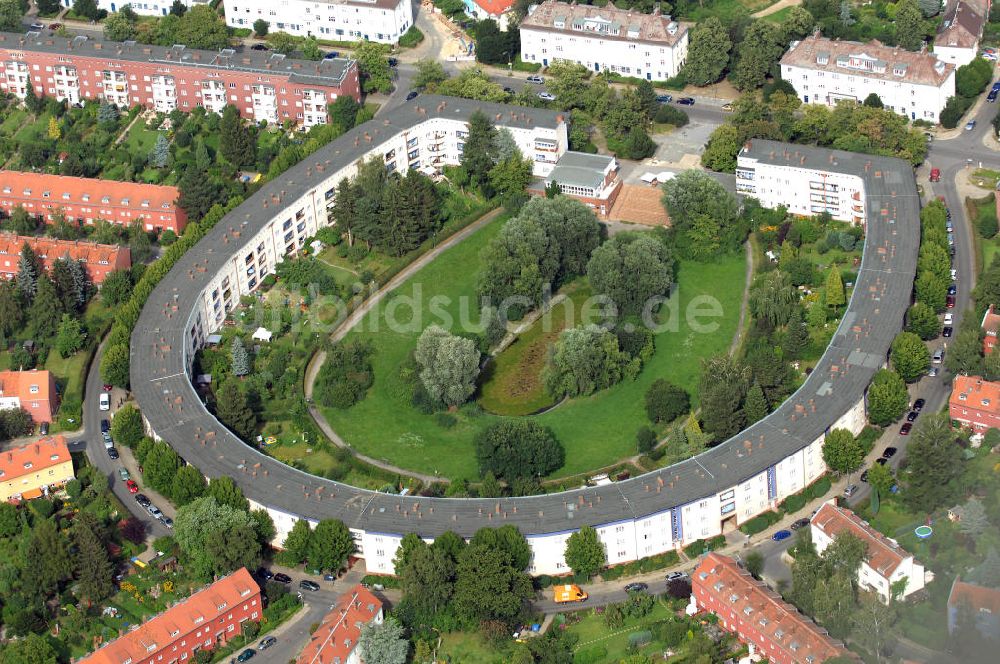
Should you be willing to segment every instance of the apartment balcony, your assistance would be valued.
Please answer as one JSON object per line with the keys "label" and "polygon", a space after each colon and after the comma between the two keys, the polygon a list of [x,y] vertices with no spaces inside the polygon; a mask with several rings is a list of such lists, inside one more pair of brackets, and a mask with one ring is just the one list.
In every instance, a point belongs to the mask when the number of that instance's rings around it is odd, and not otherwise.
{"label": "apartment balcony", "polygon": [[553,142],[545,141],[535,141],[534,146],[535,151],[548,152],[558,152],[559,147],[557,143]]}
{"label": "apartment balcony", "polygon": [[748,180],[755,180],[755,171],[752,169],[737,169],[735,174],[737,179]]}

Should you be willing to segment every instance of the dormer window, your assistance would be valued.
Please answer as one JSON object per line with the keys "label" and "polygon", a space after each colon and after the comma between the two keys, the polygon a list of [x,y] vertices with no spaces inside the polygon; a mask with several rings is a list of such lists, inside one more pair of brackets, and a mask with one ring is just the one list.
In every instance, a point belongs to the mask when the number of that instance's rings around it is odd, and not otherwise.
{"label": "dormer window", "polygon": [[110,197],[108,196],[104,196],[103,198],[102,196],[101,202],[104,204],[109,204],[110,202]]}
{"label": "dormer window", "polygon": [[965,401],[966,399],[967,401],[967,395],[966,393],[963,393],[959,394],[959,400]]}
{"label": "dormer window", "polygon": [[794,651],[798,650],[800,646],[798,642],[793,641],[789,646],[790,650]]}
{"label": "dormer window", "polygon": [[22,465],[25,469],[29,469],[33,466],[32,462],[26,462]]}
{"label": "dormer window", "polygon": [[82,199],[84,202],[88,202],[90,199],[90,195],[85,193],[85,194],[82,195]]}
{"label": "dormer window", "polygon": [[11,192],[11,187],[9,186],[5,186],[3,189],[3,193],[8,194],[12,193]]}
{"label": "dormer window", "polygon": [[732,604],[739,600],[739,595],[734,593],[729,596],[729,600]]}
{"label": "dormer window", "polygon": [[130,205],[129,204],[129,200],[128,198],[124,198],[121,202],[121,205],[126,206]]}
{"label": "dormer window", "polygon": [[724,587],[724,585],[721,581],[714,583],[713,587],[717,592],[721,591]]}
{"label": "dormer window", "polygon": [[204,617],[203,616],[199,616],[194,620],[194,624],[200,624],[204,621]]}
{"label": "dormer window", "polygon": [[23,195],[26,196],[31,196],[31,191],[30,189],[26,189],[23,191]]}
{"label": "dormer window", "polygon": [[783,630],[781,628],[777,628],[779,629],[776,629],[774,634],[775,638],[779,639],[783,638],[784,634]]}
{"label": "dormer window", "polygon": [[981,403],[983,407],[984,406],[985,407],[990,405],[990,399],[983,399]]}
{"label": "dormer window", "polygon": [[50,196],[50,191],[43,191],[43,198],[49,198]]}
{"label": "dormer window", "polygon": [[817,65],[827,65],[829,62],[829,52],[821,51],[817,53],[816,60]]}
{"label": "dormer window", "polygon": [[141,203],[141,207],[145,207],[146,208],[150,207],[150,201],[148,200],[143,200]]}
{"label": "dormer window", "polygon": [[54,454],[50,456],[50,461],[55,461],[59,459],[59,455],[58,454]]}
{"label": "dormer window", "polygon": [[894,76],[901,77],[905,76],[907,69],[907,65],[902,63],[898,63],[893,66],[893,72]]}
{"label": "dormer window", "polygon": [[30,393],[38,393],[39,391],[39,386],[37,385],[30,385],[29,389]]}
{"label": "dormer window", "polygon": [[62,194],[62,199],[65,200],[70,200],[70,193],[66,192]]}

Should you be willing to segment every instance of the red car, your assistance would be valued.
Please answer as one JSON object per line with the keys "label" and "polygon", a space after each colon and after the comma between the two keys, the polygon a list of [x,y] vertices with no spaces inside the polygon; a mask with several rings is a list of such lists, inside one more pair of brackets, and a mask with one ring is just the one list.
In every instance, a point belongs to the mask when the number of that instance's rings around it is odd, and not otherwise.
{"label": "red car", "polygon": [[941,173],[939,168],[932,168],[930,172],[929,181],[932,182],[939,182]]}
{"label": "red car", "polygon": [[130,493],[134,494],[138,493],[139,488],[137,484],[134,480],[129,479],[126,483],[126,485]]}
{"label": "red car", "polygon": [[950,308],[954,308],[955,304],[955,297],[950,295],[949,294],[946,298],[946,307],[950,309]]}
{"label": "red car", "polygon": [[909,435],[913,425],[909,422],[907,422],[902,425],[900,429],[899,434],[904,436]]}
{"label": "red car", "polygon": [[112,391],[113,387],[111,384],[104,384],[103,387],[104,391],[106,391],[108,392]]}

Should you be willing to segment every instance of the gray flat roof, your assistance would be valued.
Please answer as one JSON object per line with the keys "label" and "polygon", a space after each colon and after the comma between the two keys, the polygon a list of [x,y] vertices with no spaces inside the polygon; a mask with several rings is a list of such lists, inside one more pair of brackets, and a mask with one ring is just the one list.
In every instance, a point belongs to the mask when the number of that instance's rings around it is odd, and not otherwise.
{"label": "gray flat roof", "polygon": [[118,42],[84,36],[61,37],[48,30],[23,34],[0,31],[0,48],[15,49],[61,55],[91,57],[125,61],[197,67],[267,74],[289,75],[292,82],[337,87],[342,83],[353,61],[343,58],[314,61],[286,57],[279,54],[263,51],[226,49],[220,52],[188,48],[182,45],[164,46],[141,44],[132,41]]}
{"label": "gray flat roof", "polygon": [[131,339],[131,386],[143,412],[153,429],[207,476],[231,476],[249,498],[262,505],[310,519],[339,518],[351,527],[386,534],[414,533],[431,538],[449,530],[468,537],[481,527],[513,523],[527,536],[554,533],[639,518],[698,501],[755,476],[814,441],[861,398],[871,378],[884,361],[910,299],[919,241],[919,201],[910,164],[901,160],[754,140],[750,154],[766,160],[771,151],[798,150],[816,167],[856,174],[865,180],[868,222],[863,260],[848,309],[825,354],[804,384],[769,416],[729,440],[690,459],[626,481],[541,496],[489,499],[431,498],[382,494],[314,476],[286,465],[245,444],[221,425],[203,406],[186,373],[182,352],[188,318],[205,286],[242,243],[232,241],[239,230],[255,233],[274,215],[274,208],[262,208],[263,201],[283,190],[292,202],[326,176],[313,172],[316,164],[337,168],[359,157],[367,137],[395,133],[433,115],[466,117],[475,107],[521,123],[553,124],[555,113],[439,97],[421,97],[342,136],[265,186],[216,225],[194,248],[182,257],[149,297]]}
{"label": "gray flat roof", "polygon": [[604,178],[604,172],[608,165],[614,158],[610,156],[567,151],[559,160],[551,173],[546,179],[547,183],[555,181],[561,184],[599,189]]}

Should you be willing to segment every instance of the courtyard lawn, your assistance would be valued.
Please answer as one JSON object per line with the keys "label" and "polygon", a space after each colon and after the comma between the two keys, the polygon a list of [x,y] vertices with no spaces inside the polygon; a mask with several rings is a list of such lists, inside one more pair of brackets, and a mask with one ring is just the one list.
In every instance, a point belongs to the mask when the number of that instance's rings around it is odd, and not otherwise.
{"label": "courtyard lawn", "polygon": [[133,124],[122,144],[126,147],[130,154],[149,154],[155,145],[159,131],[148,129],[145,122],[139,120]]}
{"label": "courtyard lawn", "polygon": [[38,119],[23,126],[15,135],[15,140],[19,144],[38,141],[42,136],[47,137],[48,126],[52,115],[48,113],[43,113]]}
{"label": "courtyard lawn", "polygon": [[[419,413],[411,404],[411,387],[400,375],[400,367],[407,363],[421,330],[435,323],[459,332],[461,319],[478,324],[475,277],[479,263],[479,252],[503,225],[498,219],[444,253],[391,294],[361,321],[349,336],[365,339],[373,346],[374,384],[365,399],[348,410],[323,409],[328,421],[341,436],[361,453],[413,470],[454,478],[476,478],[478,474],[473,442],[476,433],[497,419],[473,403],[457,411],[455,420]],[[701,359],[727,351],[736,330],[744,285],[745,265],[743,252],[708,264],[680,263],[677,289],[662,311],[668,329],[655,335],[655,353],[635,381],[628,381],[590,396],[569,400],[536,418],[542,424],[551,427],[566,449],[566,465],[555,474],[560,477],[604,467],[635,454],[635,431],[647,422],[643,405],[646,388],[657,378],[667,378],[693,392],[699,377]],[[691,315],[700,303],[714,301],[720,306],[722,317],[694,319]],[[391,313],[396,322],[391,330],[385,314]],[[430,312],[447,312],[449,321]]]}
{"label": "courtyard lawn", "polygon": [[694,21],[701,21],[713,16],[718,17],[724,24],[739,15],[752,14],[773,5],[778,0],[710,0],[695,6],[689,6],[681,18]]}
{"label": "courtyard lawn", "polygon": [[786,20],[791,10],[791,7],[786,7],[764,17],[763,20],[774,23],[779,24]]}
{"label": "courtyard lawn", "polygon": [[441,645],[437,652],[437,661],[445,661],[454,664],[492,664],[506,661],[505,653],[487,644],[477,632],[449,632],[441,635]]}
{"label": "courtyard lawn", "polygon": [[[603,613],[597,613],[593,610],[586,612],[579,621],[569,625],[565,630],[580,637],[575,649],[578,658],[597,664],[616,664],[622,660],[622,654],[629,651],[629,636],[639,631],[652,630],[654,639],[657,635],[656,625],[666,621],[674,614],[668,602],[658,600],[649,614],[640,618],[627,618],[621,628],[610,628],[605,624]],[[635,651],[646,656],[663,651],[663,646],[655,641]],[[602,658],[600,652],[607,652]]]}
{"label": "courtyard lawn", "polygon": [[506,349],[495,357],[485,370],[488,376],[481,385],[479,403],[489,412],[500,415],[530,415],[554,404],[553,400],[544,390],[540,375],[547,359],[549,346],[557,340],[563,330],[579,324],[581,309],[591,292],[585,281],[581,280],[562,290],[568,296],[536,321]]}
{"label": "courtyard lawn", "polygon": [[2,122],[0,122],[0,135],[5,136],[11,136],[19,129],[21,125],[29,116],[28,111],[18,108],[13,109],[7,109],[6,114]]}

